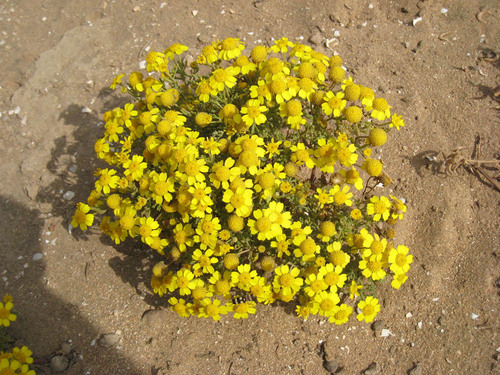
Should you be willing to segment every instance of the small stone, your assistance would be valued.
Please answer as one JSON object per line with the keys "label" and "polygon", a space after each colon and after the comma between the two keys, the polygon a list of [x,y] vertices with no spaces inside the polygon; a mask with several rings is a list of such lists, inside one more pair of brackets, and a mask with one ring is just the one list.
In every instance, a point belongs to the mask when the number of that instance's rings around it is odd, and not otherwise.
{"label": "small stone", "polygon": [[53,371],[57,373],[58,372],[62,372],[66,370],[69,366],[69,360],[66,356],[62,355],[59,355],[52,357],[50,361],[50,366],[52,370]]}
{"label": "small stone", "polygon": [[320,45],[323,41],[323,36],[320,34],[316,34],[312,36],[309,39],[310,42],[316,45]]}
{"label": "small stone", "polygon": [[413,19],[412,23],[415,28],[416,24],[422,21],[422,17],[418,17],[414,19]]}
{"label": "small stone", "polygon": [[328,372],[332,373],[336,373],[337,370],[339,366],[338,361],[334,359],[334,360],[324,362],[324,367]]}
{"label": "small stone", "polygon": [[421,375],[422,373],[421,366],[420,368],[418,363],[415,363],[413,367],[408,371],[408,375]]}
{"label": "small stone", "polygon": [[68,191],[64,193],[63,198],[68,201],[70,201],[75,195],[76,194],[72,191]]}
{"label": "small stone", "polygon": [[35,254],[34,254],[32,259],[35,261],[41,260],[43,256],[42,253],[37,253]]}
{"label": "small stone", "polygon": [[92,113],[92,111],[88,106],[87,108],[86,106],[82,108],[81,111],[83,113]]}
{"label": "small stone", "polygon": [[198,10],[192,10],[192,15],[195,16],[198,14]]}
{"label": "small stone", "polygon": [[363,374],[368,375],[374,375],[380,373],[381,369],[379,365],[377,363],[373,362],[368,366],[368,368],[363,371]]}
{"label": "small stone", "polygon": [[99,345],[105,347],[109,347],[113,346],[119,341],[120,337],[119,335],[114,333],[109,333],[111,334],[106,334],[102,335],[98,342]]}
{"label": "small stone", "polygon": [[61,345],[61,351],[66,355],[70,353],[71,353],[72,349],[71,343],[67,342],[63,342]]}
{"label": "small stone", "polygon": [[376,337],[378,337],[380,336],[382,331],[384,327],[383,321],[379,320],[377,321],[376,321],[371,325],[371,329],[373,330]]}

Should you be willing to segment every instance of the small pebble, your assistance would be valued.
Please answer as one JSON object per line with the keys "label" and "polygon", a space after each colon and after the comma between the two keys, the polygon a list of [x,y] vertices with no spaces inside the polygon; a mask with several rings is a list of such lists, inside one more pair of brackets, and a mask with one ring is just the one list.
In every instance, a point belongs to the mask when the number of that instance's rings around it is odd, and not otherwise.
{"label": "small pebble", "polygon": [[379,337],[381,334],[384,327],[383,321],[379,320],[377,321],[376,321],[371,325],[371,329],[373,330],[376,337]]}
{"label": "small pebble", "polygon": [[63,342],[61,345],[61,351],[66,355],[70,353],[71,353],[72,349],[71,343],[69,342]]}
{"label": "small pebble", "polygon": [[479,315],[478,315],[474,313],[472,313],[471,316],[472,319],[475,320],[479,318]]}
{"label": "small pebble", "polygon": [[336,373],[337,370],[339,366],[338,361],[334,360],[324,362],[324,367],[328,372],[332,373]]}
{"label": "small pebble", "polygon": [[442,14],[446,14],[448,11],[448,9],[444,8],[442,8],[441,11]]}
{"label": "small pebble", "polygon": [[82,108],[81,112],[84,113],[92,113],[92,111],[88,106],[87,108],[86,106]]}
{"label": "small pebble", "polygon": [[368,375],[374,375],[380,373],[381,369],[379,365],[377,363],[373,362],[368,366],[368,368],[363,371],[363,374]]}
{"label": "small pebble", "polygon": [[114,333],[109,333],[111,334],[106,334],[102,335],[98,342],[100,346],[106,347],[110,347],[113,346],[119,341],[120,337],[118,334]]}
{"label": "small pebble", "polygon": [[394,335],[390,330],[386,329],[382,329],[379,336],[381,337],[385,337],[394,336]]}
{"label": "small pebble", "polygon": [[33,260],[36,261],[41,260],[43,256],[42,253],[37,253],[33,255]]}
{"label": "small pebble", "polygon": [[198,10],[192,10],[192,15],[195,16],[198,14]]}
{"label": "small pebble", "polygon": [[416,26],[416,24],[422,21],[422,17],[418,17],[414,19],[413,20],[412,22],[413,26]]}
{"label": "small pebble", "polygon": [[66,200],[70,201],[75,195],[76,194],[72,191],[68,191],[64,193],[63,198]]}
{"label": "small pebble", "polygon": [[321,44],[323,40],[323,36],[320,34],[316,34],[312,36],[309,39],[310,42],[316,45],[320,45]]}
{"label": "small pebble", "polygon": [[415,363],[413,368],[412,368],[408,371],[408,375],[421,375],[422,373],[421,367],[419,367],[418,363]]}
{"label": "small pebble", "polygon": [[62,372],[66,370],[69,366],[69,360],[66,356],[62,355],[59,355],[52,357],[50,361],[50,366],[52,370],[53,371],[57,373],[58,372]]}

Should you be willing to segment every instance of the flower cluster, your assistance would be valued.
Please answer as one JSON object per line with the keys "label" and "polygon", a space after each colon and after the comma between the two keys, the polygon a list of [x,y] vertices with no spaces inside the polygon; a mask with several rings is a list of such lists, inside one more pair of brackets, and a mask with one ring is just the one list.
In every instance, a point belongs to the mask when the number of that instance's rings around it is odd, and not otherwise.
{"label": "flower cluster", "polygon": [[346,323],[357,307],[357,319],[371,322],[380,309],[379,302],[372,294],[378,282],[389,275],[396,290],[406,281],[412,258],[406,246],[394,246],[394,226],[407,210],[404,201],[393,196],[373,195],[376,189],[391,182],[380,159],[372,157],[372,149],[385,145],[389,129],[405,126],[402,118],[391,111],[391,106],[371,89],[354,82],[347,74],[338,55],[327,56],[305,45],[282,38],[270,46],[258,45],[245,56],[243,43],[238,38],[227,38],[205,46],[195,61],[189,63],[181,56],[188,48],[177,43],[161,52],[150,52],[146,58],[148,75],[135,71],[123,83],[124,73],[115,78],[110,88],[119,86],[133,97],[132,102],[104,113],[104,135],[95,144],[96,155],[108,164],[108,168],[97,169],[95,186],[86,203],[78,204],[71,224],[84,230],[93,224],[95,213],[101,214],[100,229],[117,244],[130,237],[140,241],[165,258],[154,265],[151,287],[159,296],[168,295],[171,308],[181,316],[194,316],[217,319],[232,311],[234,318],[246,318],[255,312],[256,303],[295,302],[297,314],[305,318],[312,314],[324,316],[337,325]]}
{"label": "flower cluster", "polygon": [[25,346],[20,347],[15,347],[8,351],[5,351],[10,341],[9,337],[3,331],[4,327],[9,327],[11,322],[15,321],[17,317],[12,311],[13,307],[12,296],[6,294],[0,304],[0,374],[25,375],[35,375],[35,371],[30,368],[30,364],[33,364],[32,351]]}

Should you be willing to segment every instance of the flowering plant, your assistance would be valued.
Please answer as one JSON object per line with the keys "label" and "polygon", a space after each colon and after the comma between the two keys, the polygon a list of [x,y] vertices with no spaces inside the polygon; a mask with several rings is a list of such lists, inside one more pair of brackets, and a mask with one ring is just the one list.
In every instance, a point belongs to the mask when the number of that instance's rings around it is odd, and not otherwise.
{"label": "flowering plant", "polygon": [[379,281],[391,275],[391,285],[397,289],[406,281],[412,258],[406,246],[394,246],[394,224],[403,218],[406,207],[400,198],[372,195],[375,187],[391,183],[381,160],[371,157],[373,147],[381,147],[386,143],[388,131],[405,125],[400,116],[393,114],[386,100],[376,96],[373,90],[355,83],[346,73],[339,56],[329,57],[305,45],[282,38],[270,46],[258,45],[247,56],[241,52],[246,48],[238,38],[227,38],[204,47],[196,61],[189,63],[181,55],[189,48],[176,43],[162,52],[151,51],[146,58],[148,76],[133,71],[124,84],[123,73],[114,79],[111,88],[119,86],[133,97],[133,102],[104,113],[105,135],[95,143],[95,152],[111,167],[96,170],[97,182],[86,203],[78,203],[72,224],[84,230],[93,224],[94,213],[103,214],[99,228],[117,244],[130,237],[141,241],[165,258],[153,267],[151,285],[156,294],[169,296],[168,303],[181,316],[194,315],[219,320],[222,315],[233,311],[234,318],[246,318],[255,312],[256,303],[295,302],[297,315],[307,318],[311,313],[327,317],[334,324],[346,323],[357,305],[357,319],[372,322],[380,308],[379,301],[371,294]]}
{"label": "flowering plant", "polygon": [[20,348],[16,346],[11,349],[11,344],[14,340],[8,336],[6,332],[4,331],[5,327],[9,327],[11,323],[17,320],[17,315],[13,313],[13,297],[7,293],[0,304],[0,374],[14,374],[35,375],[35,370],[30,369],[30,365],[33,363],[32,352],[28,347],[24,346]]}

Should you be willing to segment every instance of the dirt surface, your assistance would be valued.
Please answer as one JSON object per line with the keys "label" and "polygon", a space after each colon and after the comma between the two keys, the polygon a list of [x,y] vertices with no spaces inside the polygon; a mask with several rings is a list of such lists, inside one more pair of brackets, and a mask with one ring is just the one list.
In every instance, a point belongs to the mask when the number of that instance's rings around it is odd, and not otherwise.
{"label": "dirt surface", "polygon": [[[0,6],[0,63],[2,70],[0,97],[0,239],[0,295],[12,293],[19,318],[9,332],[35,352],[38,373],[51,373],[46,362],[69,339],[73,350],[68,374],[327,374],[324,361],[335,361],[345,374],[371,373],[396,374],[479,374],[500,373],[499,353],[500,303],[499,193],[486,178],[470,173],[461,167],[447,176],[441,160],[459,146],[468,159],[479,136],[481,160],[500,158],[499,104],[495,99],[495,89],[500,83],[499,61],[490,58],[500,50],[500,7],[497,0],[357,1],[102,1],[14,1],[4,0]],[[229,36],[242,38],[249,47],[283,37],[304,42],[328,54],[339,53],[354,80],[377,90],[407,122],[399,133],[392,132],[383,156],[389,173],[395,180],[392,191],[407,200],[408,212],[399,228],[397,241],[410,247],[415,259],[407,282],[398,292],[385,285],[379,292],[384,305],[378,318],[393,335],[376,338],[369,324],[354,322],[341,328],[312,317],[304,323],[290,308],[279,306],[261,307],[255,316],[243,321],[225,317],[219,323],[197,318],[182,319],[165,307],[167,300],[155,297],[149,287],[150,267],[157,259],[144,256],[144,250],[133,245],[113,246],[96,232],[67,231],[76,202],[85,200],[92,186],[92,169],[96,161],[92,145],[102,132],[101,114],[124,102],[125,96],[106,90],[116,73],[137,70],[148,49],[162,50],[176,41],[189,46],[194,57],[207,42]],[[103,346],[100,338],[106,334],[109,346]]]}

